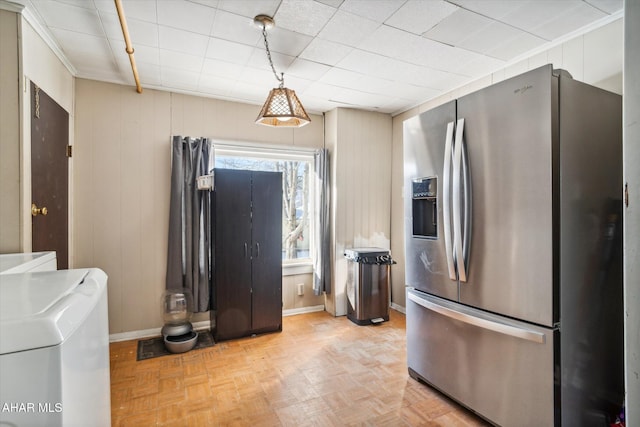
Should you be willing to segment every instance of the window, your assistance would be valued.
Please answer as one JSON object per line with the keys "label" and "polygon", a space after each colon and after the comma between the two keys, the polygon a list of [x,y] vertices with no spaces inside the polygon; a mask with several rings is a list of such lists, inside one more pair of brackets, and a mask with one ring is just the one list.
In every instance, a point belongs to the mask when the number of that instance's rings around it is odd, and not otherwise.
{"label": "window", "polygon": [[283,266],[299,264],[311,264],[314,250],[313,233],[314,224],[313,195],[314,172],[313,152],[303,151],[220,145],[214,144],[215,168],[238,169],[261,171],[274,171],[281,172],[283,177],[282,224],[282,254]]}

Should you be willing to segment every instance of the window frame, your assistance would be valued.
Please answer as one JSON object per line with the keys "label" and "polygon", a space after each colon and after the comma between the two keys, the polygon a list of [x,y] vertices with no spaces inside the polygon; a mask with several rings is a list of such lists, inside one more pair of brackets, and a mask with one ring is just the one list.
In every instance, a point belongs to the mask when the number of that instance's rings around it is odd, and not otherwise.
{"label": "window frame", "polygon": [[316,182],[315,177],[315,157],[316,149],[308,148],[273,146],[263,144],[241,143],[213,140],[210,163],[215,169],[216,156],[241,157],[280,161],[309,161],[308,209],[309,231],[309,257],[289,260],[282,259],[282,266],[283,276],[309,273],[313,273],[313,263],[317,250],[317,242],[315,242],[315,232],[318,220],[317,209],[315,205]]}

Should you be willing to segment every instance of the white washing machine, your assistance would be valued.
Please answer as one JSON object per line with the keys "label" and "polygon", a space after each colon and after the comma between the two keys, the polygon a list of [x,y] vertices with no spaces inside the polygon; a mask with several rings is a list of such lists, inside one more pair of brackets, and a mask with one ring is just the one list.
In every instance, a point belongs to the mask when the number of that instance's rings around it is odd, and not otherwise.
{"label": "white washing machine", "polygon": [[110,426],[110,386],[107,287],[107,276],[101,269],[78,269],[1,275],[0,280],[0,426]]}
{"label": "white washing machine", "polygon": [[4,254],[0,254],[0,274],[10,274],[39,271],[50,271],[57,270],[57,259],[55,251],[47,251],[45,252],[22,253]]}

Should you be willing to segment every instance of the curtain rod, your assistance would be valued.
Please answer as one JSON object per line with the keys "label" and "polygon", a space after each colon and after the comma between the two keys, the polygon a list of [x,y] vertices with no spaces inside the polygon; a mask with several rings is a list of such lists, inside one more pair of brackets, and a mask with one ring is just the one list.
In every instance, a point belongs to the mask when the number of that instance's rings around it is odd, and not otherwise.
{"label": "curtain rod", "polygon": [[126,46],[125,50],[129,57],[133,73],[134,78],[136,85],[136,90],[138,93],[142,93],[142,89],[139,78],[134,56],[134,50],[132,46],[130,38],[127,24],[122,5],[121,0],[114,0],[123,34]]}

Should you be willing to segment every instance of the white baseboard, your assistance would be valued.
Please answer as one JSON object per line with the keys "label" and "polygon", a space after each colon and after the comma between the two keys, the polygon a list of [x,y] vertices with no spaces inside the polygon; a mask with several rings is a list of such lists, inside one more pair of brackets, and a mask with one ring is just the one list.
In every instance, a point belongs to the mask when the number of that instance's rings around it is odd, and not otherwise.
{"label": "white baseboard", "polygon": [[[153,337],[157,337],[161,336],[161,328],[155,328],[151,329],[141,330],[120,333],[110,334],[109,337],[109,342],[116,342],[141,339]],[[193,329],[197,331],[208,330],[210,329],[210,321],[206,320],[202,321],[193,323]]]}
{"label": "white baseboard", "polygon": [[316,312],[322,311],[326,310],[324,305],[316,305],[318,306],[313,306],[305,307],[290,309],[283,310],[283,314],[282,312],[283,317],[301,314]]}
{"label": "white baseboard", "polygon": [[406,314],[406,308],[399,305],[395,303],[391,303],[390,307],[395,310],[400,312],[404,314]]}
{"label": "white baseboard", "polygon": [[[109,342],[116,342],[141,339],[161,336],[161,328],[150,329],[110,334],[109,337]],[[324,305],[319,305],[315,306],[305,307],[283,310],[283,317],[307,313],[322,311],[325,309]],[[193,329],[197,331],[208,330],[212,327],[209,320],[202,321],[193,323]]]}

